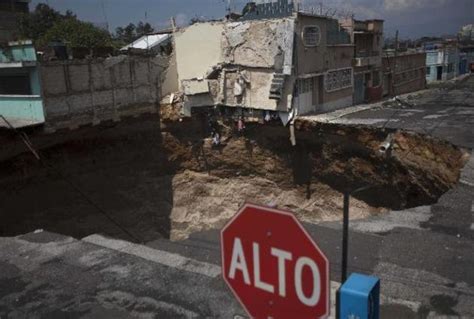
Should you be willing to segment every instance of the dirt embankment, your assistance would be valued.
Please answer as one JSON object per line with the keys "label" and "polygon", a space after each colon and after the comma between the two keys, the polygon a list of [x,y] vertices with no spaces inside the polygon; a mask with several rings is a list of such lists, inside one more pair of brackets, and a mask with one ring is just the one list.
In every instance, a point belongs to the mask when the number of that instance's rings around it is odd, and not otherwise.
{"label": "dirt embankment", "polygon": [[[465,155],[463,151],[448,143],[410,132],[374,129],[365,127],[320,124],[304,121],[296,123],[297,146],[290,146],[288,129],[277,125],[249,125],[244,138],[224,133],[223,146],[213,150],[209,140],[190,141],[175,133],[176,127],[168,127],[163,134],[164,145],[171,161],[178,162],[181,168],[199,172],[210,172],[215,176],[226,178],[238,176],[259,176],[275,182],[279,187],[292,188],[295,184],[304,185],[314,182],[324,182],[340,192],[353,192],[361,188],[368,188],[353,195],[363,198],[370,205],[396,209],[400,209],[433,203],[459,180],[460,170],[465,164]],[[391,146],[386,152],[381,152],[381,146],[387,143]]]}
{"label": "dirt embankment", "polygon": [[[356,193],[351,204],[352,218],[360,218],[379,213],[385,209],[399,209],[433,203],[456,183],[465,160],[463,152],[452,145],[423,136],[404,132],[385,131],[367,128],[317,124],[300,120],[296,123],[297,147],[292,147],[289,141],[289,130],[279,125],[248,124],[244,137],[232,132],[233,122],[222,123],[223,145],[213,149],[209,137],[209,129],[205,117],[185,120],[160,122],[158,118],[148,118],[125,121],[108,127],[84,128],[72,133],[34,137],[32,142],[40,148],[43,159],[79,188],[103,210],[109,212],[118,221],[143,241],[149,241],[161,236],[182,239],[192,232],[222,226],[245,201],[276,205],[292,210],[304,221],[340,220],[342,212],[342,192],[353,192],[361,188],[365,189]],[[0,209],[11,214],[5,218],[9,226],[1,229],[3,235],[22,233],[40,228],[80,237],[96,232],[102,232],[114,237],[124,237],[118,229],[102,218],[97,217],[97,209],[85,204],[81,197],[67,189],[70,185],[58,182],[62,177],[36,162],[30,154],[24,153],[2,163],[0,170]],[[382,154],[379,149],[386,141],[390,142],[390,149]]]}

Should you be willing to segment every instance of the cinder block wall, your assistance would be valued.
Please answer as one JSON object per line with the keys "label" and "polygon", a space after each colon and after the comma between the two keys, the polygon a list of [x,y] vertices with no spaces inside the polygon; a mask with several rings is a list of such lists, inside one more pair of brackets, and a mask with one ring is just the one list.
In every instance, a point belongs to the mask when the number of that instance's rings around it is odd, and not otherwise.
{"label": "cinder block wall", "polygon": [[139,57],[119,56],[105,59],[60,61],[42,62],[40,68],[43,98],[47,125],[53,128],[61,128],[65,127],[74,128],[82,125],[95,124],[108,120],[118,121],[121,117],[156,112],[161,96],[161,88],[165,71],[168,65],[168,57]]}

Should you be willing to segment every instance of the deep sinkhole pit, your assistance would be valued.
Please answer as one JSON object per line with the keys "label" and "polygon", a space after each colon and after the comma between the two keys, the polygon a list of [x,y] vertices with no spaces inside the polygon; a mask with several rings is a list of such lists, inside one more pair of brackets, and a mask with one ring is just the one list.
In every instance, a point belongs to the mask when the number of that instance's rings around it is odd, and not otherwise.
{"label": "deep sinkhole pit", "polygon": [[448,143],[415,133],[358,126],[323,124],[299,120],[295,124],[297,145],[291,146],[288,128],[277,124],[248,123],[243,137],[233,131],[234,123],[230,120],[221,122],[222,146],[212,148],[205,116],[179,121],[160,121],[158,117],[148,116],[94,127],[85,127],[75,131],[32,135],[32,142],[38,148],[45,165],[41,164],[29,153],[24,150],[8,157],[8,151],[21,149],[21,143],[16,135],[2,133],[2,143],[5,147],[0,167],[0,210],[2,217],[0,236],[13,236],[41,229],[81,238],[96,233],[134,241],[147,242],[164,237],[180,241],[196,231],[222,227],[245,201],[273,205],[293,211],[301,220],[314,223],[342,219],[342,193],[353,193],[351,204],[351,218],[362,218],[383,213],[388,210],[397,210],[436,203],[439,198],[457,183],[466,159],[464,151]]}

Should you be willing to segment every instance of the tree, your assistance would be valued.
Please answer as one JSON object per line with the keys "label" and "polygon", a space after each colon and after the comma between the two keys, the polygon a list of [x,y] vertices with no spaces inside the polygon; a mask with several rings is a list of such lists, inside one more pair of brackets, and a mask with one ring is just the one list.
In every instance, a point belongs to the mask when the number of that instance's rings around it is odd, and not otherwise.
{"label": "tree", "polygon": [[144,23],[140,21],[137,26],[136,29],[136,33],[137,37],[140,37],[154,32],[154,28],[148,23]]}
{"label": "tree", "polygon": [[110,34],[106,31],[96,27],[93,24],[81,21],[74,18],[67,18],[57,23],[51,28],[39,40],[40,45],[45,45],[50,42],[55,41],[61,41],[73,47],[83,47],[92,48],[110,46],[112,45]]}
{"label": "tree", "polygon": [[19,28],[23,38],[32,39],[38,47],[49,45],[48,44],[53,41],[58,41],[65,42],[72,46],[89,48],[109,46],[112,44],[111,37],[108,32],[86,22],[80,21],[72,11],[68,10],[64,15],[45,4],[40,3],[36,7],[34,11],[28,14],[23,14],[19,20]]}
{"label": "tree", "polygon": [[[47,5],[42,3],[38,4],[33,12],[20,15],[19,20],[19,29],[22,37],[36,41],[58,22],[64,18],[61,13],[53,9]],[[75,18],[75,17],[70,10],[66,14],[70,16]]]}
{"label": "tree", "polygon": [[129,44],[133,42],[139,38],[147,34],[154,32],[154,28],[148,23],[144,23],[141,21],[136,25],[131,23],[124,27],[120,27],[116,28],[115,35],[115,40],[124,45]]}
{"label": "tree", "polygon": [[127,44],[133,42],[136,38],[136,26],[132,23],[131,23],[124,27],[120,27],[116,28],[116,34],[115,38],[120,41]]}

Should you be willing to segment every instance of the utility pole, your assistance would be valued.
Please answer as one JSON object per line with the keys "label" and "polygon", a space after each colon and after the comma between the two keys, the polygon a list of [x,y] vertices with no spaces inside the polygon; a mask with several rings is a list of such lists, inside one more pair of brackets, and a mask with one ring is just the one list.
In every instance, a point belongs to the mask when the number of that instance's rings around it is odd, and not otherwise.
{"label": "utility pole", "polygon": [[227,0],[227,6],[226,10],[228,15],[230,16],[232,10],[231,7],[231,3],[232,5],[231,1],[233,0]]}
{"label": "utility pole", "polygon": [[398,54],[399,44],[399,30],[396,31],[395,42],[395,58]]}
{"label": "utility pole", "polygon": [[107,15],[105,7],[104,0],[102,0],[101,3],[102,10],[103,14],[106,24],[107,31],[110,32],[109,28],[109,24]]}
{"label": "utility pole", "polygon": [[174,16],[170,18],[171,26],[171,27],[174,33],[175,31],[176,33],[177,27],[176,20]]}

